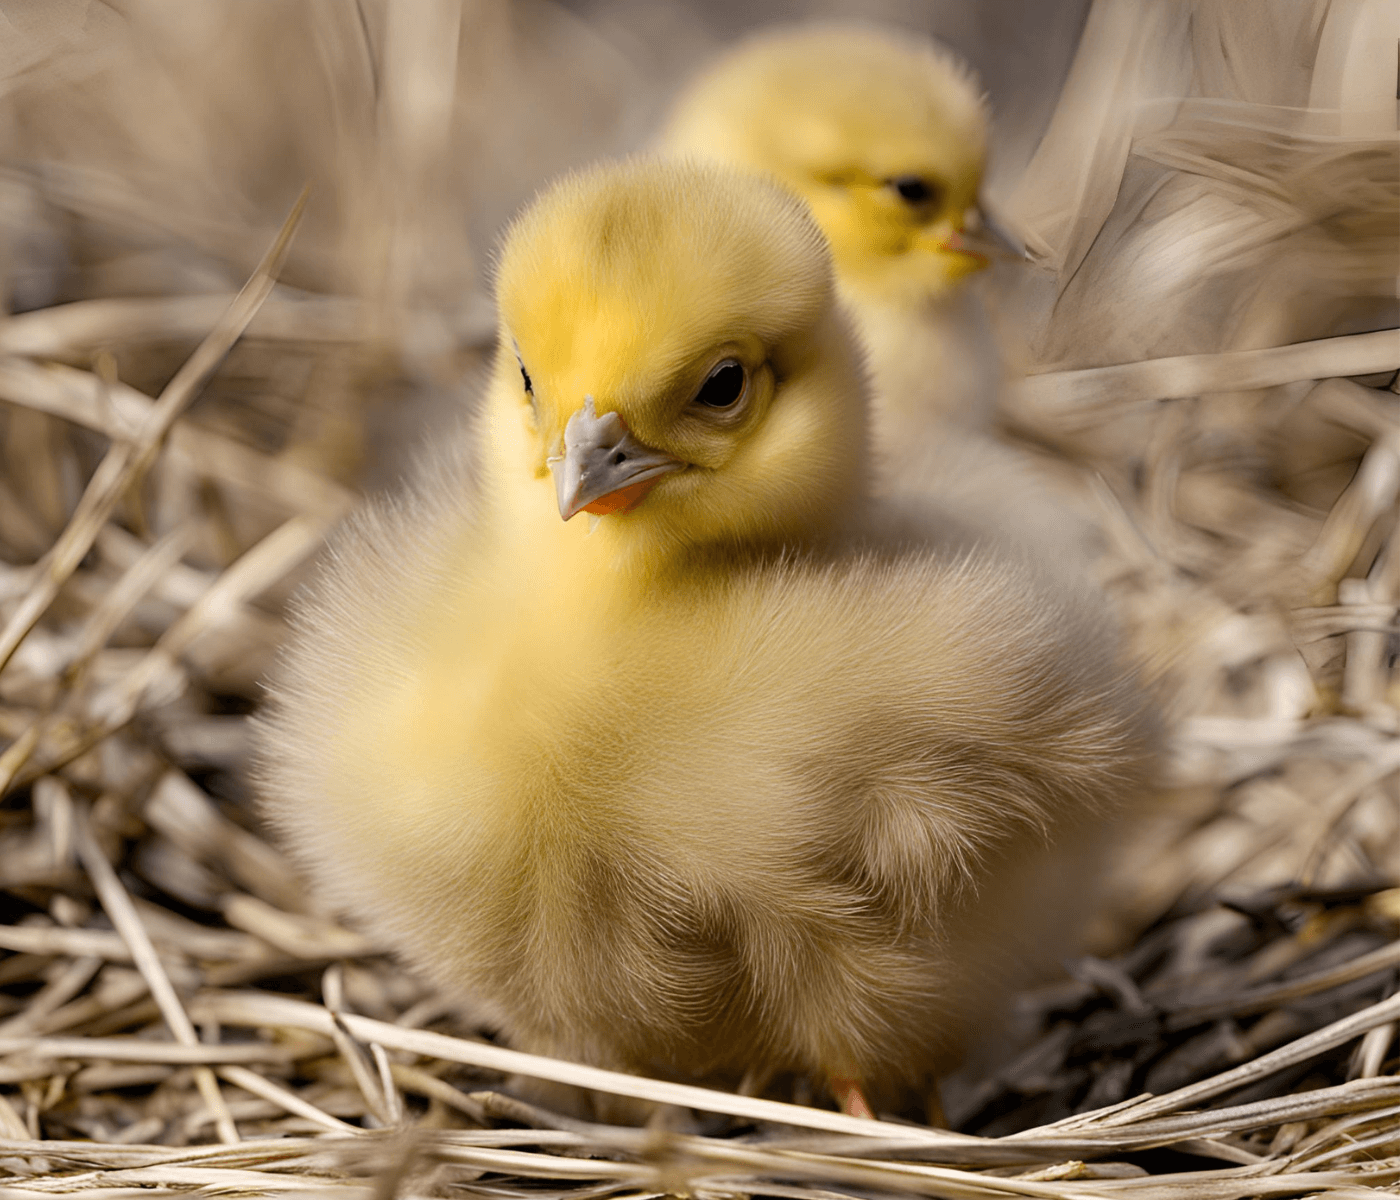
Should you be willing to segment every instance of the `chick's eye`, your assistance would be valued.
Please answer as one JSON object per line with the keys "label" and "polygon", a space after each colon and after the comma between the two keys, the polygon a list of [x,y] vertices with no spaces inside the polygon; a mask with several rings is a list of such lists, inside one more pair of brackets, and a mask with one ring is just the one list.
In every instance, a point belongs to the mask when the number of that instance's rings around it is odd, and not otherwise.
{"label": "chick's eye", "polygon": [[516,358],[522,379],[525,395],[529,397],[533,406],[534,398],[532,380],[524,364],[522,355],[518,344],[512,339],[512,349]]}
{"label": "chick's eye", "polygon": [[711,409],[727,409],[733,407],[743,395],[746,382],[746,371],[740,363],[732,359],[723,361],[712,370],[693,399],[695,403]]}
{"label": "chick's eye", "polygon": [[937,184],[924,178],[913,175],[898,177],[890,181],[890,185],[903,201],[911,205],[926,206],[933,204],[939,199],[940,190]]}

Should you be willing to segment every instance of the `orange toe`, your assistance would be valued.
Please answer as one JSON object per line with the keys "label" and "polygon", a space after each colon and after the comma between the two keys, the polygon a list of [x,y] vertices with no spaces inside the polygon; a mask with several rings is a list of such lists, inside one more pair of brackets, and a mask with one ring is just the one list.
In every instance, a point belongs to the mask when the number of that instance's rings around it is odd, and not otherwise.
{"label": "orange toe", "polygon": [[838,1102],[843,1113],[867,1119],[874,1119],[874,1114],[865,1096],[858,1080],[848,1077],[832,1077],[829,1082],[830,1089],[834,1097]]}

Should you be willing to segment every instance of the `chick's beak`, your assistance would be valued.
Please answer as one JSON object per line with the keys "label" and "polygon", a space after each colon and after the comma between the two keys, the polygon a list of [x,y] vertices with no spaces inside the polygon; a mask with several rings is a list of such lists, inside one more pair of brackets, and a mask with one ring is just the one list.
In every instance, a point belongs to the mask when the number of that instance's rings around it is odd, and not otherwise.
{"label": "chick's beak", "polygon": [[564,431],[564,453],[546,460],[554,476],[559,513],[565,522],[582,511],[600,515],[626,511],[640,502],[662,475],[683,468],[686,464],[637,440],[628,430],[621,416],[615,412],[597,414],[592,396],[587,396],[583,407],[570,417]]}
{"label": "chick's beak", "polygon": [[935,248],[939,254],[946,256],[948,273],[953,278],[958,278],[986,268],[990,265],[990,257],[979,248],[974,247],[964,230],[955,229],[950,235],[940,240]]}
{"label": "chick's beak", "polygon": [[959,277],[988,267],[993,258],[1009,258],[1022,259],[1026,256],[1024,244],[991,212],[984,201],[980,201],[965,211],[950,235],[938,237],[935,244],[928,247],[949,257],[953,263],[953,276]]}
{"label": "chick's beak", "polygon": [[955,248],[989,259],[993,257],[1023,259],[1027,256],[1024,243],[983,199],[966,211],[962,228],[949,241],[959,243]]}

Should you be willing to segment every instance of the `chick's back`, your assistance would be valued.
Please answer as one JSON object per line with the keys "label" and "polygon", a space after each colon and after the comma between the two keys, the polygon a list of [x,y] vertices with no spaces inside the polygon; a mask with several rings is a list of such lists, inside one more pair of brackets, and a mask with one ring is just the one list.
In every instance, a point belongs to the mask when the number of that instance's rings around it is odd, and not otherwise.
{"label": "chick's back", "polygon": [[346,536],[304,619],[262,738],[266,807],[323,891],[524,1048],[620,1068],[734,1083],[753,1065],[914,1084],[953,1054],[965,1025],[1016,973],[1062,918],[1040,886],[1143,781],[1152,724],[1104,638],[1096,602],[1015,562],[880,543],[745,561],[693,559],[632,598],[559,609],[547,581],[513,578],[511,562],[479,527],[469,483],[425,488],[421,501],[371,514]]}

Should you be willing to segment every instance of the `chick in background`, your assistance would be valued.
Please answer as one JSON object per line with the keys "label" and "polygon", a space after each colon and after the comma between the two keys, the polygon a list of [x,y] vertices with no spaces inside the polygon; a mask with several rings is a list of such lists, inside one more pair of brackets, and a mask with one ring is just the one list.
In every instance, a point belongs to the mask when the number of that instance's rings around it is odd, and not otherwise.
{"label": "chick in background", "polygon": [[981,299],[968,283],[989,261],[975,235],[986,224],[979,193],[987,151],[989,110],[971,68],[933,40],[865,25],[819,24],[779,28],[747,38],[694,80],[676,101],[659,143],[667,153],[700,157],[771,175],[803,198],[830,242],[842,298],[851,308],[873,372],[878,445],[893,455],[949,423],[978,429],[991,420],[1001,381],[1001,360]]}
{"label": "chick in background", "polygon": [[465,466],[450,458],[428,469],[404,499],[368,510],[342,540],[308,600],[261,732],[264,806],[327,899],[374,930],[520,1048],[614,1068],[725,1085],[786,1071],[810,1075],[853,1113],[898,1104],[944,1066],[1027,965],[1062,947],[1084,878],[1101,822],[1142,786],[1151,761],[1152,718],[1120,669],[1095,598],[1011,560],[941,549],[939,525],[872,499],[863,379],[822,238],[800,203],[762,180],[693,164],[640,160],[597,167],[554,184],[512,225],[500,259],[498,360]]}
{"label": "chick in background", "polygon": [[937,42],[910,32],[857,24],[821,23],[776,27],[740,42],[683,90],[660,137],[660,149],[766,174],[803,198],[831,244],[841,299],[853,316],[872,382],[876,489],[891,497],[910,496],[941,509],[945,526],[969,544],[991,541],[1067,575],[1089,574],[1095,535],[1080,502],[1029,453],[999,440],[991,430],[1007,373],[979,274],[994,255],[1010,260],[1012,239],[990,222],[980,188],[987,155],[989,112],[972,69]]}

